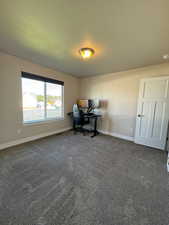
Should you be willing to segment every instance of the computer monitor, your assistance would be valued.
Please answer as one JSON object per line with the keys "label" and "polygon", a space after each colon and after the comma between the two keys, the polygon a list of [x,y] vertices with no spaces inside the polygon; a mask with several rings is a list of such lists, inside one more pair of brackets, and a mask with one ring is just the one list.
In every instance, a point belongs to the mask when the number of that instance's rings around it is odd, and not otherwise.
{"label": "computer monitor", "polygon": [[88,113],[94,110],[95,109],[99,108],[100,106],[100,101],[97,99],[89,100],[91,99],[86,100],[88,99],[81,99],[77,101],[78,107],[84,111],[88,112]]}
{"label": "computer monitor", "polygon": [[77,101],[78,106],[81,108],[89,108],[90,106],[90,101],[85,99],[81,99]]}
{"label": "computer monitor", "polygon": [[92,108],[95,109],[100,107],[100,103],[99,99],[93,99],[92,102]]}

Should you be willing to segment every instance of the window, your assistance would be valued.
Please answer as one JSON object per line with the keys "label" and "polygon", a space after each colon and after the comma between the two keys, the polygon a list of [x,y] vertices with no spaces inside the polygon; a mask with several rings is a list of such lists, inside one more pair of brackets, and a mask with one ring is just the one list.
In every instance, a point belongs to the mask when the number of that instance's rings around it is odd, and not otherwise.
{"label": "window", "polygon": [[60,81],[35,75],[23,72],[22,73],[22,88],[23,110],[23,119],[24,123],[27,123],[36,122],[54,119],[61,118],[63,118],[63,94],[64,82]]}

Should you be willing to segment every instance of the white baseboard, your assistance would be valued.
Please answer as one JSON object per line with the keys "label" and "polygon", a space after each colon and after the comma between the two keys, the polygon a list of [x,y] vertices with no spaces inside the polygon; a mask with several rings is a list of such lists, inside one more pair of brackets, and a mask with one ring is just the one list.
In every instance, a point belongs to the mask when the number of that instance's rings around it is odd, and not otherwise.
{"label": "white baseboard", "polygon": [[50,136],[52,135],[61,133],[69,130],[73,128],[70,127],[66,127],[68,128],[61,129],[56,131],[43,133],[38,135],[33,136],[24,138],[17,140],[2,144],[0,144],[0,150],[1,150],[14,146],[28,142],[39,139],[45,137]]}
{"label": "white baseboard", "polygon": [[108,135],[122,139],[130,141],[134,141],[134,137],[122,135],[117,133],[109,132],[101,130],[98,131],[103,134]]}

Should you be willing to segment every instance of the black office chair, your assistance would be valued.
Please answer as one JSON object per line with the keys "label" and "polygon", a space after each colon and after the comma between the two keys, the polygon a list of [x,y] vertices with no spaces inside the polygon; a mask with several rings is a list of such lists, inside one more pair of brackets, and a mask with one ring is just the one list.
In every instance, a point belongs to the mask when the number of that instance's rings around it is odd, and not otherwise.
{"label": "black office chair", "polygon": [[82,132],[85,136],[85,129],[83,129],[84,121],[83,112],[79,109],[77,104],[74,104],[73,107],[73,129],[75,134],[77,131]]}

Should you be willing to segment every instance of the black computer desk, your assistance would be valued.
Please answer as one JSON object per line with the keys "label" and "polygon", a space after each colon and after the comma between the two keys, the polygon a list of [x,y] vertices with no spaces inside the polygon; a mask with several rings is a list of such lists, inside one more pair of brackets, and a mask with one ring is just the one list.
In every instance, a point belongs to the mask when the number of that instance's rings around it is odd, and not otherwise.
{"label": "black computer desk", "polygon": [[[89,131],[94,133],[93,134],[91,137],[92,137],[92,138],[98,135],[99,133],[97,129],[97,122],[99,117],[100,119],[101,115],[93,113],[85,113],[83,114],[84,118],[85,120],[85,118],[89,120],[94,120],[94,129]],[[73,117],[73,112],[69,112],[68,115],[72,117]],[[74,128],[74,123],[73,125],[73,130]]]}
{"label": "black computer desk", "polygon": [[94,137],[98,135],[99,133],[97,129],[97,122],[99,117],[100,119],[101,115],[92,113],[84,113],[84,118],[86,118],[90,120],[90,119],[94,120],[94,129],[90,132],[93,132],[93,135],[90,137]]}

